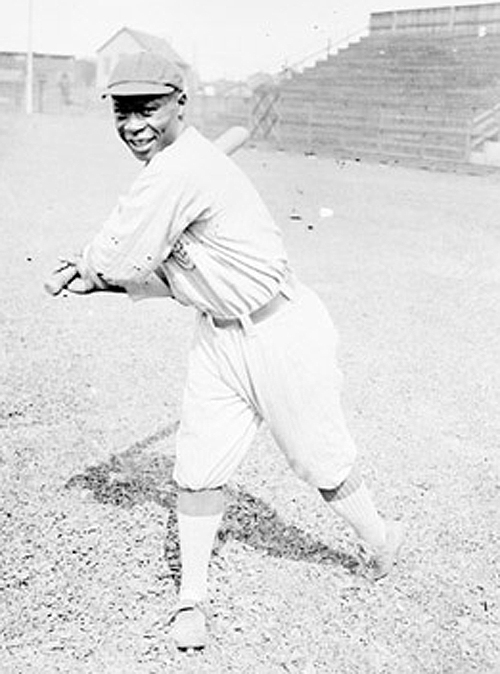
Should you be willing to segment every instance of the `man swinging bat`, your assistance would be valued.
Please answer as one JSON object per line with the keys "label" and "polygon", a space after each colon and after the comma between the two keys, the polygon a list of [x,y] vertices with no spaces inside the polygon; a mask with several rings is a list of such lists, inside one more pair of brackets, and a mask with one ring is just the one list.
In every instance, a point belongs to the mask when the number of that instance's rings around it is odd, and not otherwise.
{"label": "man swinging bat", "polygon": [[265,421],[295,473],[320,492],[326,503],[351,525],[372,553],[370,570],[375,580],[386,576],[394,565],[402,538],[402,524],[380,517],[356,463],[356,449],[346,426],[340,403],[341,376],[335,360],[337,333],[321,300],[297,279],[288,262],[280,230],[247,177],[224,152],[184,122],[185,91],[182,76],[175,65],[156,53],[141,53],[124,57],[116,66],[104,95],[111,97],[117,133],[144,167],[128,192],[78,258],[64,263],[62,271],[51,279],[48,289],[55,294],[65,283],[71,292],[84,294],[96,291],[126,292],[133,298],[166,297],[194,307],[198,316],[191,350],[176,446],[174,477],[179,489],[177,505],[182,571],[179,601],[171,611],[172,635],[179,649],[202,649],[207,643],[206,608],[208,569],[214,538],[221,521],[224,505],[223,489],[245,455],[260,424]]}

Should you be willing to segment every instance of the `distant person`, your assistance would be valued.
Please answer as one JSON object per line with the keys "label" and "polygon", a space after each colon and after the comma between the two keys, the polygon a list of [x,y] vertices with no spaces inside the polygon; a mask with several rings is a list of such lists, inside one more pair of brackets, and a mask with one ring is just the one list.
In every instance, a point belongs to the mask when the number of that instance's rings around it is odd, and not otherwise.
{"label": "distant person", "polygon": [[206,621],[207,575],[214,539],[224,513],[223,489],[243,459],[261,422],[265,420],[295,473],[318,491],[327,503],[350,524],[373,553],[371,570],[376,580],[390,573],[403,537],[401,523],[380,517],[356,463],[356,448],[348,431],[340,403],[341,376],[334,357],[338,336],[326,309],[315,293],[298,280],[290,266],[280,232],[264,203],[239,167],[184,120],[186,97],[182,75],[174,64],[153,52],[125,56],[115,67],[105,94],[111,97],[116,129],[121,139],[144,166],[128,192],[78,259],[67,262],[79,275],[68,287],[74,294],[99,291],[126,292],[133,298],[169,297],[195,308],[197,317],[177,439],[174,478],[178,486],[178,519],[182,569],[179,601],[172,611],[172,634],[179,649],[203,648],[207,641]]}
{"label": "distant person", "polygon": [[59,86],[61,101],[63,106],[67,106],[71,104],[71,83],[69,75],[64,71],[59,79]]}

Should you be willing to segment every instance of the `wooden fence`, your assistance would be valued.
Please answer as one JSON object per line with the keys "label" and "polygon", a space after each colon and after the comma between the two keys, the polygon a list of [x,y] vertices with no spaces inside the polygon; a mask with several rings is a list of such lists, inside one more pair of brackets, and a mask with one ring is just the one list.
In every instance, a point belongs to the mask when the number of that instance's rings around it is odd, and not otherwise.
{"label": "wooden fence", "polygon": [[231,126],[241,125],[251,129],[252,109],[252,99],[249,97],[227,96],[215,96],[197,95],[191,99],[188,109],[187,118],[189,122],[194,124],[199,130],[209,137],[214,138]]}
{"label": "wooden fence", "polygon": [[430,8],[407,10],[388,11],[373,13],[370,18],[370,35],[388,32],[413,32],[429,33],[446,31],[463,34],[500,33],[500,3],[490,3],[462,6],[445,6]]}

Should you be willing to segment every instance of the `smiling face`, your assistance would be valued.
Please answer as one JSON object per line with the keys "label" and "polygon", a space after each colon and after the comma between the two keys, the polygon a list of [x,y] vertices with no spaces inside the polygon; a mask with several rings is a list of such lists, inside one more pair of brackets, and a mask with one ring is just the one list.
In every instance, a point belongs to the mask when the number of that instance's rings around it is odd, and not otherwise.
{"label": "smiling face", "polygon": [[185,97],[183,93],[175,90],[172,94],[163,95],[113,96],[113,110],[116,128],[119,135],[139,161],[149,162],[156,154],[175,141],[184,128],[181,111],[181,107],[184,103]]}

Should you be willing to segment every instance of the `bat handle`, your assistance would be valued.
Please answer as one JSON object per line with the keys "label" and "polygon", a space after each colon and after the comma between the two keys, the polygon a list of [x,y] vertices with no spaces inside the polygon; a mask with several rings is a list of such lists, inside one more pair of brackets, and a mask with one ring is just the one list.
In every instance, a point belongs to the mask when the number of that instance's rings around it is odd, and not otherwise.
{"label": "bat handle", "polygon": [[53,296],[57,296],[72,280],[78,276],[78,272],[75,266],[68,266],[68,267],[54,273],[51,278],[44,283],[44,288],[46,292]]}

